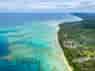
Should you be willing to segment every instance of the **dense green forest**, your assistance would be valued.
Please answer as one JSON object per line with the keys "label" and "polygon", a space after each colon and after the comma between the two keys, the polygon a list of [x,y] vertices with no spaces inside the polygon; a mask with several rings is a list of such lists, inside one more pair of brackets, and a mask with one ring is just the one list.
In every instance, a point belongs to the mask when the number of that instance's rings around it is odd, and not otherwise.
{"label": "dense green forest", "polygon": [[[70,66],[75,70],[73,71],[95,71],[95,20],[84,20],[80,22],[65,23],[61,23],[59,26],[60,26],[60,29],[58,33],[59,42],[63,50],[66,57],[69,62]],[[66,48],[64,45],[64,41],[68,40],[69,39],[75,40],[74,41],[79,43],[80,46],[79,46],[75,48],[68,48],[70,47]],[[82,58],[90,58],[87,60],[82,61],[84,62],[80,61],[81,62],[76,61],[78,62],[74,62],[72,61],[76,59],[80,59],[82,60]],[[75,44],[76,46],[76,43]]]}

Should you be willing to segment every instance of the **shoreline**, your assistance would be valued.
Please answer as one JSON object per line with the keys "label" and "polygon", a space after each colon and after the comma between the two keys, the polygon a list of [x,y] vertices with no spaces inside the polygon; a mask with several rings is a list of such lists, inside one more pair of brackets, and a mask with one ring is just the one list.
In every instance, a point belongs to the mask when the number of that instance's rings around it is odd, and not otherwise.
{"label": "shoreline", "polygon": [[[62,50],[64,61],[63,59],[64,63],[69,71],[73,71],[70,65],[69,66],[69,62],[67,60],[63,50]],[[58,42],[57,40],[57,42],[58,48],[62,48],[61,47]]]}
{"label": "shoreline", "polygon": [[[56,41],[57,47],[61,49],[62,54],[64,63],[66,66],[68,70],[69,71],[73,71],[73,70],[69,64],[65,56],[64,52],[61,47],[61,46],[58,41],[59,40],[58,37],[58,31],[60,30],[57,29],[56,36]],[[59,28],[58,26],[55,28]]]}

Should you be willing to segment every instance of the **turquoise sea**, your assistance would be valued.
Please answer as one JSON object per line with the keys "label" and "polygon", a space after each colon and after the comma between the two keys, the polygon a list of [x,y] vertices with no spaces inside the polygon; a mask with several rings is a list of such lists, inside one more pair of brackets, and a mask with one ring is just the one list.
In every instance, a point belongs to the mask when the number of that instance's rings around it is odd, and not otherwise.
{"label": "turquoise sea", "polygon": [[[29,25],[29,23],[32,27],[32,15],[30,14],[31,15],[25,14],[15,14],[11,13],[9,14],[5,13],[1,13],[0,16],[0,57],[5,56],[6,56],[11,52],[8,50],[10,45],[15,43],[15,45],[18,44],[33,44],[33,46],[37,46],[37,45],[32,43],[32,39],[31,41],[26,41],[29,39],[29,40],[33,37],[30,37],[27,36],[27,33],[30,33],[30,36],[31,36],[32,32],[32,28],[28,30],[23,30],[21,30],[22,27],[25,28],[22,26],[27,25]],[[39,65],[38,63],[34,63],[24,62],[25,63],[19,62],[19,61],[15,63],[15,61],[9,61],[6,59],[1,59],[0,62],[0,71],[39,71]],[[24,39],[25,34],[24,36],[25,33],[27,38],[28,39]],[[26,29],[29,27],[27,26],[26,28]],[[22,39],[19,38],[21,37]],[[20,40],[15,40],[18,39]]]}
{"label": "turquoise sea", "polygon": [[[67,14],[35,14],[27,13],[29,14],[25,13],[0,13],[0,58],[2,58],[2,56],[6,56],[11,53],[10,49],[9,51],[10,46],[14,49],[14,47],[18,46],[20,47],[24,45],[24,46],[26,45],[32,48],[48,48],[55,47],[54,43],[53,43],[55,40],[56,36],[55,36],[58,29],[58,24],[60,24],[62,22],[67,22],[72,21],[81,20],[81,18],[78,18],[78,17]],[[42,71],[41,69],[40,68],[40,63],[36,61],[32,62],[32,63],[25,60],[19,61],[19,59],[16,62],[13,60],[10,61],[6,59],[1,59],[0,62],[0,71]],[[41,50],[39,50],[40,52],[35,51],[34,54],[34,55],[30,53],[30,57],[32,55],[35,59],[37,52],[39,56],[44,58],[41,59],[43,60],[42,65],[42,66],[47,69],[46,70],[42,70],[45,71],[52,71],[48,69],[49,65],[43,65],[46,64],[48,62],[46,58],[43,57],[43,55],[40,55],[41,52],[42,54]],[[29,56],[27,55],[28,53],[26,52],[24,53],[24,49],[21,50],[23,57],[24,56],[23,53],[26,55]],[[17,53],[19,54],[20,50],[18,51],[15,50],[14,51],[11,52],[19,52]],[[64,68],[66,68],[65,66],[64,64]],[[60,67],[60,71],[62,71],[61,69]],[[16,56],[20,57],[18,56],[20,55],[17,55]],[[67,69],[65,70],[67,71]],[[31,59],[30,60],[31,62]],[[52,61],[51,62],[52,64]]]}

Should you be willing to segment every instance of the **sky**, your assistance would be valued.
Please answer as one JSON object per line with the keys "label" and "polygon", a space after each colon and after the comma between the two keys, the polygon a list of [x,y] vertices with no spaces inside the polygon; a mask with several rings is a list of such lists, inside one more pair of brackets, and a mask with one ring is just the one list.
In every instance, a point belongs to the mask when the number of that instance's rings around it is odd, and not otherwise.
{"label": "sky", "polygon": [[0,12],[30,12],[34,13],[32,12],[36,13],[43,12],[41,13],[46,12],[51,12],[49,13],[54,12],[91,12],[89,13],[95,12],[95,0],[0,0]]}

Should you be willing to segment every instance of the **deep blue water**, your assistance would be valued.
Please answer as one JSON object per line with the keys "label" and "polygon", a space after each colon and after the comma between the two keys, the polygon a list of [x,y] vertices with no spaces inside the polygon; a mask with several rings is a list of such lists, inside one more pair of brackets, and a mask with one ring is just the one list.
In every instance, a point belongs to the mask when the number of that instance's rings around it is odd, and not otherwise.
{"label": "deep blue water", "polygon": [[0,28],[5,27],[7,27],[19,25],[23,25],[25,21],[39,20],[59,20],[70,21],[72,20],[76,21],[80,19],[76,17],[75,17],[72,15],[65,13],[66,14],[63,13],[59,14],[61,13],[55,14],[57,13],[42,13],[44,14],[36,13],[38,14],[34,13],[0,13]]}

